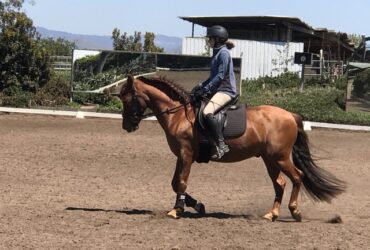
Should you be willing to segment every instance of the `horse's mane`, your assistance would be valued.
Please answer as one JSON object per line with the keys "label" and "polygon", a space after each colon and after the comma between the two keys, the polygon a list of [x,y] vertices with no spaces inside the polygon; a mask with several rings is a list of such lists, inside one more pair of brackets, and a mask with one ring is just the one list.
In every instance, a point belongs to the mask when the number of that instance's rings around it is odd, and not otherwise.
{"label": "horse's mane", "polygon": [[172,80],[170,80],[163,76],[157,77],[149,78],[142,76],[138,78],[137,79],[160,90],[166,94],[172,99],[174,100],[178,100],[183,104],[187,104],[190,100],[190,98],[188,92],[182,87],[176,83]]}

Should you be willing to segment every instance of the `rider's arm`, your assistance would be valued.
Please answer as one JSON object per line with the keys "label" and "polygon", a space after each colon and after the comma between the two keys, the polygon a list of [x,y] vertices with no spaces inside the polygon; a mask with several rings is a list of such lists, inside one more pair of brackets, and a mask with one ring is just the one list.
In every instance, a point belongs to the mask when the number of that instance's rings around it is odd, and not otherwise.
{"label": "rider's arm", "polygon": [[205,85],[203,85],[206,92],[212,92],[216,90],[219,86],[221,84],[222,80],[226,79],[226,76],[228,68],[230,58],[228,54],[229,53],[221,53],[218,58],[217,65],[216,63],[217,71],[216,75],[210,77],[208,83]]}
{"label": "rider's arm", "polygon": [[201,88],[203,88],[210,82],[211,78],[208,78],[207,80],[201,83],[200,84]]}

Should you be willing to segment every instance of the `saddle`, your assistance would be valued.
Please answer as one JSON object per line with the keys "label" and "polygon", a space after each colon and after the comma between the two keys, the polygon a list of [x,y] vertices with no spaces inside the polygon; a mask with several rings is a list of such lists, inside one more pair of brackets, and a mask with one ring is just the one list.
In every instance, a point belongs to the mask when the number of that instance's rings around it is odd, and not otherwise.
{"label": "saddle", "polygon": [[[225,140],[237,138],[244,134],[247,125],[246,122],[246,114],[245,110],[246,106],[245,104],[241,104],[237,105],[239,99],[239,95],[233,99],[219,111],[214,115],[223,125],[223,133]],[[210,159],[211,151],[213,146],[209,139],[209,134],[206,127],[203,115],[203,111],[208,102],[203,99],[194,104],[194,108],[196,117],[196,125],[200,131],[202,135],[199,152],[199,156],[196,161],[199,163],[208,163]]]}

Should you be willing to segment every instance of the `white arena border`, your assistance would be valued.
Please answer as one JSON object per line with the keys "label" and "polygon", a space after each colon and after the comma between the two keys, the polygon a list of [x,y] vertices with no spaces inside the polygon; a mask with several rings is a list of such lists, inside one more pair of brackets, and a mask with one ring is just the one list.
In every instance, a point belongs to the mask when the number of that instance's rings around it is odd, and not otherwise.
{"label": "white arena border", "polygon": [[[66,116],[70,116],[78,118],[92,117],[97,118],[123,119],[121,114],[101,113],[94,112],[74,111],[49,110],[36,109],[18,108],[0,107],[0,112],[13,113],[36,114],[43,115]],[[370,131],[370,126],[362,126],[350,125],[338,124],[324,123],[316,122],[304,121],[304,130],[310,130],[314,127],[334,129],[348,130],[361,131]],[[155,116],[144,119],[147,120],[156,120]]]}
{"label": "white arena border", "polygon": [[[34,109],[20,108],[18,108],[0,107],[0,112],[13,113],[35,114],[42,115],[66,116],[70,116],[78,118],[92,117],[99,118],[101,118],[122,119],[122,114],[102,113],[95,112],[73,111],[51,110]],[[145,120],[156,120],[154,116],[153,118],[148,118]]]}

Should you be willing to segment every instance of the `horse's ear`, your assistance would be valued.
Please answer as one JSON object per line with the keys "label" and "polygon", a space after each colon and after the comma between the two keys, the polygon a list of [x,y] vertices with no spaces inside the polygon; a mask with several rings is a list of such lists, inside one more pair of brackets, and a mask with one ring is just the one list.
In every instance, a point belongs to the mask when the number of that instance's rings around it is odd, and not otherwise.
{"label": "horse's ear", "polygon": [[132,89],[135,93],[136,91],[136,89],[134,85],[134,77],[132,75],[128,75],[127,78],[127,84],[129,88],[130,89]]}
{"label": "horse's ear", "polygon": [[128,75],[127,77],[127,81],[128,85],[132,85],[134,81],[134,77],[132,75]]}

